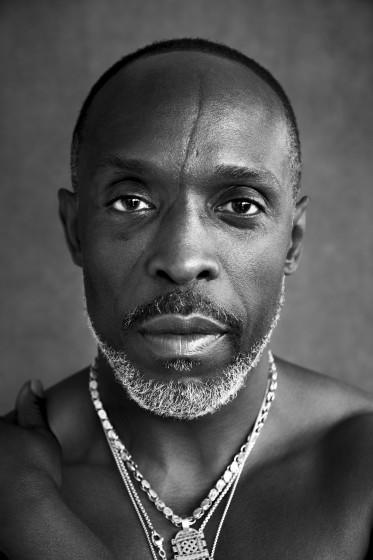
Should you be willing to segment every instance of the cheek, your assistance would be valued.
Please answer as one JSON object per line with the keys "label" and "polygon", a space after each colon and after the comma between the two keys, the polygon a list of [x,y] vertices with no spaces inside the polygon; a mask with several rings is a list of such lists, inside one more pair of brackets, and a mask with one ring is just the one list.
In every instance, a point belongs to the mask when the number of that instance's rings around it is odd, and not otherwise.
{"label": "cheek", "polygon": [[120,307],[119,303],[126,299],[130,300],[135,288],[131,283],[132,272],[136,265],[141,254],[141,248],[134,243],[116,237],[108,233],[96,230],[95,234],[87,236],[89,240],[83,247],[83,265],[84,281],[88,310],[96,318],[105,316],[113,319],[118,313]]}
{"label": "cheek", "polygon": [[248,322],[261,320],[261,316],[265,322],[267,317],[271,317],[277,304],[282,282],[287,251],[287,236],[272,238],[268,237],[251,243],[236,244],[234,258],[230,257],[227,267],[227,274],[231,279],[235,293],[237,294],[243,309],[245,310]]}

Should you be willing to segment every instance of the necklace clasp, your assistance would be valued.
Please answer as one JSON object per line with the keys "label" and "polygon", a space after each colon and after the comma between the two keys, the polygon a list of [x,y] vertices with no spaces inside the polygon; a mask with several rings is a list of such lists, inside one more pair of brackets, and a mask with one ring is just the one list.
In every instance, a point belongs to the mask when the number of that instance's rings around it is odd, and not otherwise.
{"label": "necklace clasp", "polygon": [[163,545],[164,538],[160,536],[157,532],[153,530],[151,534],[151,537],[153,544],[159,548],[161,548]]}

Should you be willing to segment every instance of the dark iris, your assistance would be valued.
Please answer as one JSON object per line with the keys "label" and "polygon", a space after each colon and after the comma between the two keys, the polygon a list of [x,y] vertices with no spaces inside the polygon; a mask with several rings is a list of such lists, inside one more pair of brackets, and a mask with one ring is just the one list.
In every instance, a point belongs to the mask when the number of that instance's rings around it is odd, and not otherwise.
{"label": "dark iris", "polygon": [[126,206],[131,210],[136,210],[138,207],[140,202],[139,199],[135,198],[126,198],[125,201]]}
{"label": "dark iris", "polygon": [[244,200],[234,200],[236,201],[232,201],[232,209],[236,212],[240,214],[244,214],[248,212],[251,209],[252,203]]}

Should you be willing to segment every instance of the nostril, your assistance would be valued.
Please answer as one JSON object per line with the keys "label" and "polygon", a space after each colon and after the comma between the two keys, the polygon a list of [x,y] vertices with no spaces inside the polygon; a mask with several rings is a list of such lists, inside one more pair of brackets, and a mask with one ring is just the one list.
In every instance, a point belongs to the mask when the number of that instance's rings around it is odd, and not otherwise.
{"label": "nostril", "polygon": [[199,256],[178,254],[176,257],[172,254],[163,253],[154,256],[148,261],[147,265],[148,271],[152,277],[156,277],[160,280],[166,281],[169,283],[180,285],[189,284],[195,280],[204,281],[214,280],[219,274],[219,265],[215,258],[209,257],[202,258]]}
{"label": "nostril", "polygon": [[207,280],[211,278],[211,271],[210,271],[206,269],[202,271],[197,275],[197,279],[207,279]]}
{"label": "nostril", "polygon": [[158,269],[156,275],[157,273],[157,276],[163,279],[165,279],[169,281],[172,280],[171,276],[165,271],[161,269]]}
{"label": "nostril", "polygon": [[208,280],[213,279],[214,275],[210,269],[206,268],[198,272],[194,270],[188,270],[172,268],[168,270],[162,267],[156,271],[156,276],[162,279],[175,284],[186,284],[192,282],[196,280]]}

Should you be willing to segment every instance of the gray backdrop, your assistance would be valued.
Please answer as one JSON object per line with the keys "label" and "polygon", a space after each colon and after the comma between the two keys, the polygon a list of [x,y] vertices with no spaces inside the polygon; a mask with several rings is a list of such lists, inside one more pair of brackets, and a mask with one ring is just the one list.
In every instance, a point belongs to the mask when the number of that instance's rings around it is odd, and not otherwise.
{"label": "gray backdrop", "polygon": [[81,273],[70,263],[57,217],[56,189],[69,186],[68,158],[70,135],[79,107],[89,87],[104,69],[123,54],[156,39],[184,36],[201,36],[227,43],[257,59],[272,71],[289,93],[299,120],[303,143],[304,165],[304,189],[311,197],[305,253],[298,273],[289,281],[287,305],[274,342],[275,350],[287,358],[373,391],[372,295],[373,129],[372,91],[373,83],[373,3],[361,0],[310,1],[302,0],[164,0],[0,1],[1,110],[0,151],[1,187],[1,279],[2,310],[0,316],[0,413],[10,407],[20,384],[29,377],[40,377],[47,386],[83,366],[93,357],[94,349],[85,325],[82,307]]}

